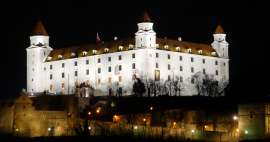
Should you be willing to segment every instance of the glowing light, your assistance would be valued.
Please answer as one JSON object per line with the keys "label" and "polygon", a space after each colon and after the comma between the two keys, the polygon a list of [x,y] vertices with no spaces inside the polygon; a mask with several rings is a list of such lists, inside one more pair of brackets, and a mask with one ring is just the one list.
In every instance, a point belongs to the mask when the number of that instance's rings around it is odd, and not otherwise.
{"label": "glowing light", "polygon": [[91,126],[90,127],[89,125],[88,130],[91,130]]}
{"label": "glowing light", "polygon": [[146,122],[146,118],[143,118],[143,121]]}
{"label": "glowing light", "polygon": [[190,131],[193,133],[195,133],[195,130],[193,129]]}
{"label": "glowing light", "polygon": [[238,134],[240,130],[239,129],[238,127],[236,130],[236,131]]}
{"label": "glowing light", "polygon": [[48,131],[51,131],[51,128],[49,126]]}
{"label": "glowing light", "polygon": [[96,110],[96,113],[99,114],[101,110],[101,108],[99,106]]}
{"label": "glowing light", "polygon": [[209,127],[206,125],[203,127],[206,129]]}
{"label": "glowing light", "polygon": [[233,116],[233,120],[238,120],[238,118],[235,114],[235,116]]}
{"label": "glowing light", "polygon": [[20,130],[17,128],[14,130],[17,132]]}
{"label": "glowing light", "polygon": [[91,115],[91,112],[88,112],[88,115]]}
{"label": "glowing light", "polygon": [[137,130],[138,128],[138,126],[134,126],[134,129]]}
{"label": "glowing light", "polygon": [[153,109],[152,105],[150,108],[151,112]]}
{"label": "glowing light", "polygon": [[248,134],[249,133],[248,130],[245,130],[245,134]]}

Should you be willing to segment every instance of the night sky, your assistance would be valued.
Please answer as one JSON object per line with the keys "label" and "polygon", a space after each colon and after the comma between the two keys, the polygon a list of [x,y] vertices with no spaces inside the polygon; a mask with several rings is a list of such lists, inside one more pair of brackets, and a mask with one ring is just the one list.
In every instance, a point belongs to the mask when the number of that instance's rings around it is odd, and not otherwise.
{"label": "night sky", "polygon": [[115,35],[119,38],[133,37],[137,29],[137,24],[140,20],[143,12],[147,10],[154,24],[154,29],[158,37],[165,37],[177,39],[180,35],[183,40],[210,44],[213,39],[212,34],[218,24],[222,25],[227,35],[227,40],[230,44],[229,48],[230,54],[230,75],[231,95],[243,96],[250,95],[262,95],[269,94],[269,88],[266,89],[265,52],[265,43],[267,36],[261,32],[266,31],[265,20],[267,19],[263,14],[264,11],[263,4],[246,1],[239,1],[235,2],[221,1],[210,2],[190,0],[182,1],[156,0],[132,1],[108,3],[106,0],[92,1],[69,0],[61,1],[54,0],[50,1],[19,1],[9,0],[8,4],[3,6],[8,9],[4,12],[6,20],[1,21],[7,25],[8,33],[8,42],[7,47],[2,46],[1,56],[3,65],[1,68],[3,72],[1,82],[4,91],[1,91],[1,96],[5,98],[18,95],[22,88],[26,88],[26,49],[29,45],[29,37],[37,20],[41,19],[50,36],[50,44],[53,49],[61,48],[73,45],[77,45],[95,42],[96,33],[99,32],[101,39],[105,41],[112,40]]}

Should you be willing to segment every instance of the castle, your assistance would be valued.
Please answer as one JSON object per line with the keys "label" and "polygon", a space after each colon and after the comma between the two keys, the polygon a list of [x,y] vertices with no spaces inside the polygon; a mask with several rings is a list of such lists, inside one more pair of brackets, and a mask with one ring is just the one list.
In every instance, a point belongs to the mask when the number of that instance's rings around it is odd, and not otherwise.
{"label": "castle", "polygon": [[153,81],[163,83],[172,80],[177,80],[179,85],[184,86],[181,90],[181,95],[193,95],[197,93],[195,87],[193,76],[197,73],[205,74],[209,75],[216,80],[220,82],[228,82],[229,78],[229,64],[228,45],[223,28],[219,25],[213,35],[214,39],[211,45],[184,41],[180,38],[175,40],[164,38],[157,38],[153,27],[153,23],[147,13],[146,13],[138,25],[138,30],[135,34],[135,38],[119,39],[116,36],[113,41],[103,42],[98,42],[94,44],[64,48],[60,49],[54,49],[49,46],[49,37],[42,23],[38,22],[33,33],[30,37],[30,46],[26,49],[27,53],[27,92],[34,95],[45,91],[54,94],[74,94],[76,91],[76,86],[82,84],[93,87],[96,90],[94,95],[107,95],[110,89],[114,90],[120,88],[124,95],[131,95],[134,81],[138,78],[146,82]]}

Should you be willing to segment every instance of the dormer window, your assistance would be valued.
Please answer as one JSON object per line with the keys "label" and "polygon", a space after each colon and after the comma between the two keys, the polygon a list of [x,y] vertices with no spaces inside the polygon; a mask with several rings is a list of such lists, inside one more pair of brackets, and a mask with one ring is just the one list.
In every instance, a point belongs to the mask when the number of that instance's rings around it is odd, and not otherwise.
{"label": "dormer window", "polygon": [[159,48],[159,44],[156,44],[156,48]]}
{"label": "dormer window", "polygon": [[188,53],[192,53],[192,49],[190,48],[188,49],[187,50]]}
{"label": "dormer window", "polygon": [[198,54],[202,55],[202,50],[198,50]]}
{"label": "dormer window", "polygon": [[129,44],[129,49],[133,49],[134,47],[134,45],[133,44]]}
{"label": "dormer window", "polygon": [[63,56],[60,54],[59,56],[58,54],[58,59],[62,59]]}
{"label": "dormer window", "polygon": [[164,45],[164,47],[167,51],[169,47],[168,45]]}
{"label": "dormer window", "polygon": [[213,56],[217,56],[216,52],[212,52],[211,55]]}
{"label": "dormer window", "polygon": [[178,45],[176,48],[177,53],[178,52],[180,51],[180,47]]}
{"label": "dormer window", "polygon": [[93,55],[94,54],[97,54],[97,50],[92,50]]}
{"label": "dormer window", "polygon": [[83,51],[82,54],[84,56],[88,55],[87,54],[87,51]]}
{"label": "dormer window", "polygon": [[51,60],[53,58],[49,56],[47,59],[47,60]]}
{"label": "dormer window", "polygon": [[76,54],[73,52],[71,54],[72,57],[75,57]]}
{"label": "dormer window", "polygon": [[109,51],[108,47],[107,49],[106,47],[104,50],[105,53],[108,53]]}
{"label": "dormer window", "polygon": [[123,46],[119,46],[118,49],[120,51],[124,50],[123,49]]}

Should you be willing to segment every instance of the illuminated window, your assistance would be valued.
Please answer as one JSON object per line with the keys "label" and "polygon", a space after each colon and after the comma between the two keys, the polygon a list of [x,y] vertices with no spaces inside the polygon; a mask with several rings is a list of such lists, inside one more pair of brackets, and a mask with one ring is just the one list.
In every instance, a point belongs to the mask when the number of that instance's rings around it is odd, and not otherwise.
{"label": "illuminated window", "polygon": [[166,50],[170,47],[168,45],[164,45],[164,47]]}
{"label": "illuminated window", "polygon": [[74,73],[75,76],[78,76],[78,72],[76,70]]}
{"label": "illuminated window", "polygon": [[89,69],[86,70],[86,75],[89,75]]}
{"label": "illuminated window", "polygon": [[176,47],[176,51],[180,52],[178,51],[180,51],[180,47]]}
{"label": "illuminated window", "polygon": [[100,63],[101,63],[101,59],[99,57],[97,62]]}
{"label": "illuminated window", "polygon": [[194,67],[191,67],[191,72],[194,73]]}
{"label": "illuminated window", "polygon": [[160,79],[160,71],[159,70],[155,70],[155,81],[159,81]]}
{"label": "illuminated window", "polygon": [[76,55],[73,51],[71,54],[71,57],[74,57]]}
{"label": "illuminated window", "polygon": [[62,72],[62,78],[66,77],[65,76],[64,72],[63,74]]}
{"label": "illuminated window", "polygon": [[63,64],[62,62],[62,68],[66,67],[65,66],[64,62]]}
{"label": "illuminated window", "polygon": [[106,47],[104,50],[105,53],[108,53],[109,51],[108,47],[107,49]]}
{"label": "illuminated window", "polygon": [[159,48],[159,44],[156,44],[156,47]]}
{"label": "illuminated window", "polygon": [[135,69],[136,68],[135,63],[132,63],[132,69]]}
{"label": "illuminated window", "polygon": [[122,76],[119,76],[118,79],[119,82],[122,82]]}
{"label": "illuminated window", "polygon": [[120,51],[124,50],[123,49],[123,46],[119,46],[118,49]]}
{"label": "illuminated window", "polygon": [[108,67],[108,72],[111,72],[111,66]]}
{"label": "illuminated window", "polygon": [[198,50],[198,54],[202,55],[200,54],[202,54],[202,50]]}
{"label": "illuminated window", "polygon": [[98,68],[98,73],[101,73],[101,68]]}
{"label": "illuminated window", "polygon": [[62,59],[63,56],[62,55],[58,55],[58,59]]}
{"label": "illuminated window", "polygon": [[132,56],[132,58],[135,58],[135,53],[133,53]]}
{"label": "illuminated window", "polygon": [[74,66],[77,66],[78,64],[76,60],[74,63]]}
{"label": "illuminated window", "polygon": [[92,53],[95,55],[97,52],[97,50],[93,50]]}
{"label": "illuminated window", "polygon": [[86,56],[87,54],[86,50],[85,52],[84,50],[82,53],[83,56]]}
{"label": "illuminated window", "polygon": [[133,49],[134,47],[134,45],[130,44],[129,45],[129,49]]}
{"label": "illuminated window", "polygon": [[50,84],[50,91],[53,91],[53,86],[54,85]]}
{"label": "illuminated window", "polygon": [[188,53],[192,53],[192,49],[190,48],[188,49],[187,50]]}
{"label": "illuminated window", "polygon": [[54,75],[50,74],[50,80],[52,80],[53,76]]}

